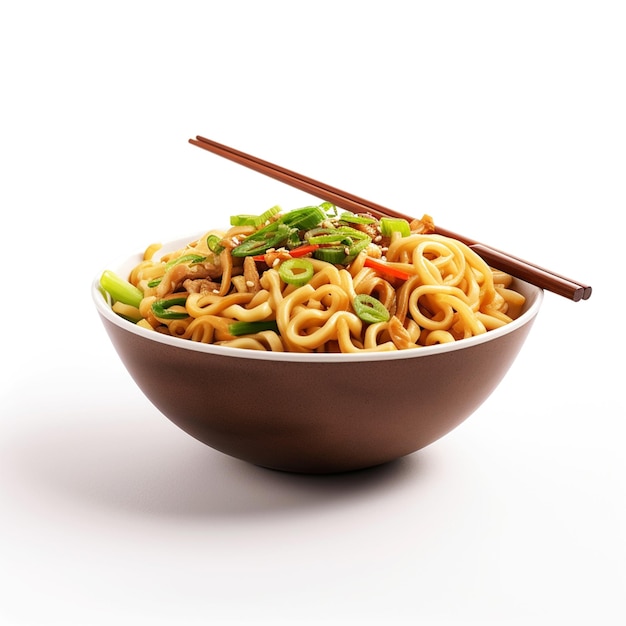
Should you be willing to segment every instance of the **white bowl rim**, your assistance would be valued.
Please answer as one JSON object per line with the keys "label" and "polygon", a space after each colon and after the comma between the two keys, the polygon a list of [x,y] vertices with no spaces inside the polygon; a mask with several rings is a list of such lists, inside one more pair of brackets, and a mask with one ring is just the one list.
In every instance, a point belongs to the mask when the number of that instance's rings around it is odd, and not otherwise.
{"label": "white bowl rim", "polygon": [[[513,332],[533,320],[538,313],[543,301],[544,290],[518,278],[514,278],[514,288],[524,291],[527,298],[527,308],[518,318],[503,326],[475,336],[453,342],[405,350],[373,352],[339,353],[303,353],[263,351],[202,343],[167,335],[144,328],[124,319],[113,311],[102,293],[99,283],[102,271],[92,281],[91,294],[97,310],[105,319],[124,330],[144,338],[177,348],[212,354],[217,356],[274,361],[332,363],[340,363],[380,361],[426,357],[430,355],[460,350],[491,341]],[[169,242],[161,248],[161,252],[179,249],[200,236],[196,235]],[[124,261],[113,265],[114,271],[125,274],[120,268],[130,269],[140,262],[142,255],[136,254]]]}

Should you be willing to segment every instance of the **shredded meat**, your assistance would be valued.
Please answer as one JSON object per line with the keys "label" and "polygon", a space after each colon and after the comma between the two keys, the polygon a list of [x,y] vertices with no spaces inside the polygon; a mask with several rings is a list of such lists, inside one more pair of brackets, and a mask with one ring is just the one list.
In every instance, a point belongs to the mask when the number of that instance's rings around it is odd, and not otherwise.
{"label": "shredded meat", "polygon": [[251,293],[256,293],[261,290],[260,278],[256,263],[252,257],[249,256],[244,258],[243,269],[243,273],[246,283],[247,291]]}
{"label": "shredded meat", "polygon": [[[349,225],[356,230],[363,232],[369,236],[373,241],[376,241],[377,237],[381,235],[379,225],[377,220],[375,223],[368,224],[352,223]],[[361,213],[356,215],[360,217],[373,218],[373,216],[367,213]]]}
{"label": "shredded meat", "polygon": [[200,293],[198,294],[214,293],[220,289],[220,284],[207,279],[186,279],[183,283],[183,288],[189,293]]}
{"label": "shredded meat", "polygon": [[435,232],[435,227],[433,218],[431,216],[424,214],[421,219],[416,219],[410,222],[410,226],[411,232],[422,234],[429,234]]}

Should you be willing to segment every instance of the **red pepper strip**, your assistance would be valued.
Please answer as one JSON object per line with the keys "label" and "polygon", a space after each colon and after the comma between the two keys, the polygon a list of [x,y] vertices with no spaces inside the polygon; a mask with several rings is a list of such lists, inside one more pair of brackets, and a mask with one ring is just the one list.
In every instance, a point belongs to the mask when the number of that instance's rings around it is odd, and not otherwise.
{"label": "red pepper strip", "polygon": [[292,258],[296,258],[301,257],[313,252],[319,248],[319,244],[307,244],[300,246],[289,251],[289,253]]}
{"label": "red pepper strip", "polygon": [[[298,258],[306,255],[313,252],[320,247],[318,244],[306,244],[288,251],[291,258]],[[263,262],[265,259],[265,255],[258,255],[253,257],[254,261]]]}
{"label": "red pepper strip", "polygon": [[377,260],[373,258],[368,256],[364,262],[364,266],[368,267],[382,273],[385,273],[405,281],[409,279],[411,275],[404,271]]}

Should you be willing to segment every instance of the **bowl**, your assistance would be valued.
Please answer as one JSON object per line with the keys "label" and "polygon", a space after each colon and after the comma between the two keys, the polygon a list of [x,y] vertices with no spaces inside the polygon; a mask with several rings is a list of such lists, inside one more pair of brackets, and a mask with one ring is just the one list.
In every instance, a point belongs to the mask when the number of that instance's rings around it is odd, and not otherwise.
{"label": "bowl", "polygon": [[[99,274],[91,288],[96,310],[119,357],[139,388],[161,413],[189,435],[218,451],[253,464],[281,471],[316,474],[351,471],[383,464],[416,452],[452,431],[482,405],[506,374],[528,336],[544,297],[541,288],[515,278],[512,287],[526,296],[523,313],[511,323],[481,335],[446,344],[391,352],[344,354],[311,354],[267,352],[203,344],[162,334],[137,326],[114,313],[99,289]],[[110,267],[124,277],[142,259],[140,254]],[[163,251],[181,249],[193,236],[166,244]]]}

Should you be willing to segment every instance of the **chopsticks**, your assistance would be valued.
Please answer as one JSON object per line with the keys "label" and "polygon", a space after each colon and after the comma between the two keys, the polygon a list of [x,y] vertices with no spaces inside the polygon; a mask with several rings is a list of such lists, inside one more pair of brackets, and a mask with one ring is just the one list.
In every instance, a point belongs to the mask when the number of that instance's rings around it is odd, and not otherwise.
{"label": "chopsticks", "polygon": [[[189,139],[189,143],[317,197],[330,202],[341,208],[356,213],[368,212],[378,218],[385,217],[403,218],[410,222],[413,218],[402,213],[320,182],[298,173],[201,136]],[[490,265],[546,290],[567,298],[575,302],[588,299],[591,295],[592,290],[591,286],[570,279],[490,246],[458,234],[436,225],[434,230],[439,234],[456,239],[469,246]]]}

